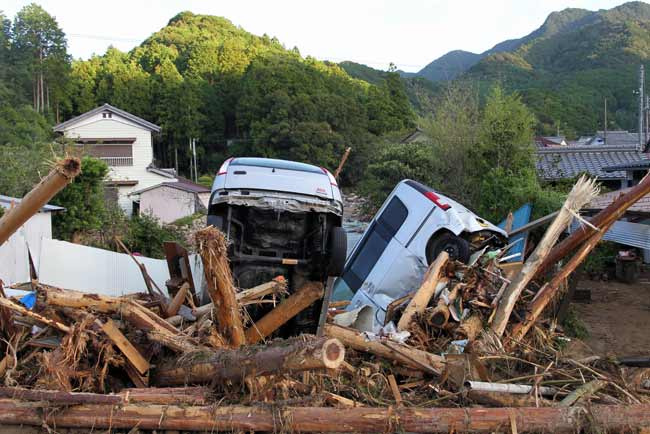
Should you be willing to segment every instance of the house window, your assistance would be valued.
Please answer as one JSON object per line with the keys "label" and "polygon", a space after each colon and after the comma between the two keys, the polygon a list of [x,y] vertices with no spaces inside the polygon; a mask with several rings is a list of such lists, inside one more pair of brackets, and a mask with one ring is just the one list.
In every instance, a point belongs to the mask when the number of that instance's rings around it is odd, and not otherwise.
{"label": "house window", "polygon": [[112,113],[108,112],[104,112],[103,114],[102,112],[102,116],[104,119],[108,118],[112,118]]}
{"label": "house window", "polygon": [[89,154],[106,162],[110,166],[114,167],[125,166],[133,166],[133,153],[131,144],[112,144],[90,144],[85,146],[86,150]]}

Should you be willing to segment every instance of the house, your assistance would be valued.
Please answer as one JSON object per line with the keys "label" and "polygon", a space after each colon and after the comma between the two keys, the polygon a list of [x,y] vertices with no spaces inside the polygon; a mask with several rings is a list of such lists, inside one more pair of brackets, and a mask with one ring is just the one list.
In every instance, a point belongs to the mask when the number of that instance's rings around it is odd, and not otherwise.
{"label": "house", "polygon": [[108,182],[109,192],[128,216],[139,208],[136,196],[129,196],[133,191],[146,189],[159,184],[176,182],[175,172],[171,169],[159,169],[154,166],[153,144],[152,135],[161,131],[160,127],[132,114],[108,104],[105,104],[55,126],[54,131],[62,134],[79,146],[85,148],[88,153],[106,162],[109,167]]}
{"label": "house", "polygon": [[636,133],[629,132],[625,130],[615,130],[611,131],[597,131],[595,135],[591,137],[581,137],[578,141],[586,146],[613,146],[630,147],[639,145],[639,135]]}
{"label": "house", "polygon": [[[4,266],[0,268],[0,278],[6,286],[16,283],[30,282],[30,267],[28,251],[31,256],[35,269],[38,269],[43,239],[52,239],[52,222],[51,217],[53,213],[65,211],[62,207],[48,204],[44,206],[34,215],[0,247],[0,261]],[[0,195],[0,207],[4,208],[5,212],[20,203],[21,199],[8,196]]]}
{"label": "house", "polygon": [[538,136],[534,138],[535,145],[539,148],[563,146],[567,146],[566,138],[563,136]]}
{"label": "house", "polygon": [[538,176],[545,181],[555,181],[573,178],[583,173],[589,174],[595,177],[609,188],[617,189],[627,187],[631,180],[625,170],[611,170],[612,168],[644,162],[648,158],[647,154],[640,152],[636,145],[630,146],[593,146],[572,146],[549,148],[540,148],[536,150],[536,163]]}
{"label": "house", "polygon": [[[170,223],[183,217],[192,215],[202,211],[207,211],[209,204],[211,190],[202,185],[196,184],[186,179],[178,177],[176,182],[165,182],[140,190],[130,193],[130,197],[137,197],[136,200],[139,205],[141,213],[148,214],[155,217],[163,223]],[[169,206],[172,202],[175,206]]]}

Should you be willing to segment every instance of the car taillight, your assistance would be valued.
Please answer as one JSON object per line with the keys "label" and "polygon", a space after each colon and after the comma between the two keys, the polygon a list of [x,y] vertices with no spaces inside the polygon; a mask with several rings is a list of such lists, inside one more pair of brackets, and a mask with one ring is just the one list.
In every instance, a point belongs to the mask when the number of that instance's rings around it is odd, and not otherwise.
{"label": "car taillight", "polygon": [[224,162],[219,169],[216,176],[219,176],[227,174],[227,170],[230,163],[233,159],[233,156],[225,161]]}
{"label": "car taillight", "polygon": [[336,180],[332,174],[326,169],[324,167],[320,167],[323,172],[323,173],[327,175],[331,185],[335,187],[338,187],[337,181]]}
{"label": "car taillight", "polygon": [[447,204],[440,202],[440,197],[433,192],[430,191],[423,194],[436,205],[440,208],[445,211],[452,207],[448,204]]}

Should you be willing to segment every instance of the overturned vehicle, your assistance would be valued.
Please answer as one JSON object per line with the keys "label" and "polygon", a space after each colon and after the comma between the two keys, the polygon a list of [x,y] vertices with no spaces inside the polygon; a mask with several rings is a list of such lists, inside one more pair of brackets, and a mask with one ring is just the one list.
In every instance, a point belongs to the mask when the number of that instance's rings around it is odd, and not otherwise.
{"label": "overturned vehicle", "polygon": [[[347,239],[342,226],[343,207],[341,194],[334,176],[326,169],[307,164],[283,160],[260,158],[231,158],[223,163],[213,184],[208,213],[208,224],[221,229],[230,240],[229,255],[234,279],[238,287],[249,288],[281,275],[287,277],[290,291],[294,291],[309,281],[325,282],[328,276],[337,276],[341,274],[346,259]],[[310,331],[317,320],[320,302],[297,317],[296,323],[291,326],[299,331]]]}
{"label": "overturned vehicle", "polygon": [[337,281],[334,288],[334,300],[352,300],[347,309],[359,313],[354,327],[369,331],[383,326],[387,307],[393,301],[406,295],[420,284],[427,268],[443,250],[453,259],[466,263],[470,261],[471,255],[489,245],[501,246],[508,240],[506,232],[475,214],[462,205],[424,185],[412,180],[403,180],[394,188],[368,226],[359,242],[355,246],[346,262],[342,276]]}

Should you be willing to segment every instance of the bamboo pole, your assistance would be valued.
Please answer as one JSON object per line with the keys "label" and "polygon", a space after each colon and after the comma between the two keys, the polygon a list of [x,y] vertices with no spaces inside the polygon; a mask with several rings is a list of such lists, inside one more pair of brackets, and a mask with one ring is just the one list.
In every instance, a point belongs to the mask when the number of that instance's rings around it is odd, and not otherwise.
{"label": "bamboo pole", "polygon": [[511,335],[512,341],[507,345],[511,346],[515,342],[519,341],[525,336],[549,303],[554,298],[565,279],[584,261],[589,254],[602,238],[613,222],[610,222],[600,231],[593,234],[579,249],[569,261],[539,292],[535,298],[530,304],[523,322],[515,324],[512,329]]}
{"label": "bamboo pole", "polygon": [[489,432],[500,431],[511,425],[513,419],[520,430],[528,432],[574,432],[590,422],[604,431],[613,432],[636,430],[650,426],[650,404],[626,405],[594,405],[581,411],[567,407],[479,408],[419,408],[415,407],[385,408],[356,407],[350,408],[304,407],[232,406],[222,405],[194,406],[130,404],[121,406],[105,405],[83,405],[60,408],[55,411],[44,411],[51,405],[46,402],[28,402],[6,399],[0,399],[0,425],[12,425],[54,426],[61,428],[121,429],[170,430],[218,431],[235,432],[243,431],[340,432],[375,433],[380,432],[446,433],[453,432]]}
{"label": "bamboo pole", "polygon": [[197,232],[193,235],[203,262],[208,293],[217,311],[215,325],[219,334],[225,337],[230,345],[236,348],[246,343],[242,318],[235,294],[236,293],[227,256],[227,241],[222,232],[210,226]]}
{"label": "bamboo pole", "polygon": [[247,343],[254,344],[268,336],[296,315],[305,309],[323,296],[323,287],[321,283],[317,282],[308,282],[297,291],[282,302],[276,307],[246,330],[245,335]]}
{"label": "bamboo pole", "polygon": [[259,376],[317,369],[336,369],[344,361],[345,349],[337,339],[315,338],[306,335],[295,338],[275,341],[267,345],[249,346],[233,349],[199,351],[181,356],[159,368],[151,378],[160,386],[170,386],[211,382],[239,382],[249,375]]}
{"label": "bamboo pole", "polygon": [[433,296],[442,271],[449,260],[448,252],[442,251],[431,265],[422,284],[408,304],[397,325],[399,331],[407,330],[416,314],[422,314]]}
{"label": "bamboo pole", "polygon": [[[603,228],[614,223],[622,217],[628,209],[643,197],[650,193],[650,176],[646,175],[638,184],[612,202],[612,203],[589,220],[590,224],[598,228]],[[536,274],[543,272],[566,256],[580,244],[592,235],[596,231],[591,227],[583,224],[581,227],[555,246],[551,252],[545,257]]]}
{"label": "bamboo pole", "polygon": [[535,275],[538,269],[574,216],[583,206],[597,196],[599,190],[594,181],[582,176],[573,187],[559,213],[547,230],[532,254],[526,261],[522,269],[506,288],[497,307],[491,326],[492,331],[499,337],[503,335],[509,320],[510,315],[520,295]]}
{"label": "bamboo pole", "polygon": [[61,190],[75,178],[81,171],[81,164],[79,159],[75,157],[68,157],[58,161],[48,175],[44,178],[28,193],[23,198],[17,206],[7,211],[0,219],[0,245],[4,244],[14,232],[36,213]]}

